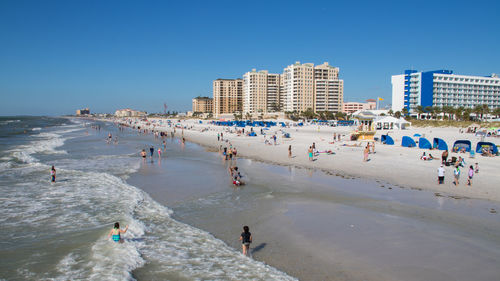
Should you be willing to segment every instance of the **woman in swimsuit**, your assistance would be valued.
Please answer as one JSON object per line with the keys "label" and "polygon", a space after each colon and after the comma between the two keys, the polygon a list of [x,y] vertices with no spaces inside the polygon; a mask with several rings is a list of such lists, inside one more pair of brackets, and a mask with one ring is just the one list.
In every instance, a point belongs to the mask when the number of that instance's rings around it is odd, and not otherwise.
{"label": "woman in swimsuit", "polygon": [[110,236],[114,242],[118,242],[123,243],[123,239],[122,239],[120,234],[125,233],[126,233],[128,229],[128,224],[124,230],[120,229],[119,223],[117,221],[114,225],[114,226],[113,230],[112,228],[108,235],[108,239]]}

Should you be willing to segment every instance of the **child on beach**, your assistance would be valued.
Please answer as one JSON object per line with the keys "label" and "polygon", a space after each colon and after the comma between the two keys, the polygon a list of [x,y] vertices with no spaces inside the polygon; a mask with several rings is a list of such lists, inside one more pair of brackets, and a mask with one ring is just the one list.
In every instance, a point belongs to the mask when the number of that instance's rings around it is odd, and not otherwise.
{"label": "child on beach", "polygon": [[364,152],[364,156],[363,161],[366,162],[368,161],[369,148],[368,144],[365,148],[363,154]]}
{"label": "child on beach", "polygon": [[475,173],[477,174],[479,171],[479,167],[477,161],[475,164]]}
{"label": "child on beach", "polygon": [[309,161],[313,161],[313,149],[311,145],[308,150],[309,160]]}
{"label": "child on beach", "polygon": [[161,148],[158,148],[158,156],[160,160],[161,158],[162,151]]}
{"label": "child on beach", "polygon": [[467,185],[469,185],[470,187],[471,183],[474,173],[474,169],[472,165],[471,165],[468,172],[468,178]]}
{"label": "child on beach", "polygon": [[123,240],[120,235],[126,233],[128,229],[128,224],[124,230],[120,229],[119,223],[117,221],[114,225],[114,226],[113,230],[112,228],[108,235],[108,239],[110,236],[114,242],[124,243],[123,242]]}
{"label": "child on beach", "polygon": [[292,147],[293,146],[289,145],[288,152],[288,157],[291,158],[292,158]]}
{"label": "child on beach", "polygon": [[243,231],[240,236],[239,240],[242,241],[242,247],[243,255],[247,256],[249,253],[249,247],[252,242],[252,236],[250,232],[249,233],[249,228],[248,226],[244,226],[243,229]]}
{"label": "child on beach", "polygon": [[455,178],[453,183],[455,184],[453,185],[458,185],[459,183],[460,171],[460,167],[458,166],[457,165],[454,169],[454,178]]}

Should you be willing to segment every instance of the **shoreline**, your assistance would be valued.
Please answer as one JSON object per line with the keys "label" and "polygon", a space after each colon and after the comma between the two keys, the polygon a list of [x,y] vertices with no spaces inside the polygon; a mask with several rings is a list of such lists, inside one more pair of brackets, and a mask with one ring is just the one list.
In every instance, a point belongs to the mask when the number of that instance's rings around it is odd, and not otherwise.
{"label": "shoreline", "polygon": [[[174,218],[180,221],[207,231],[239,252],[239,244],[234,241],[234,235],[239,233],[241,223],[248,224],[255,235],[255,246],[260,249],[253,254],[254,258],[301,280],[405,280],[419,280],[415,274],[420,271],[418,265],[411,265],[412,261],[431,269],[427,276],[431,278],[446,275],[450,280],[457,273],[428,265],[421,259],[414,260],[411,256],[424,235],[412,234],[415,225],[436,231],[441,228],[452,229],[458,226],[457,232],[484,239],[480,222],[475,222],[473,218],[477,216],[496,220],[496,216],[490,216],[483,206],[490,206],[487,202],[455,200],[455,196],[433,196],[431,192],[420,192],[412,188],[401,189],[394,185],[365,177],[337,176],[324,169],[303,167],[299,165],[281,164],[258,160],[253,164],[254,158],[239,157],[237,165],[250,173],[248,164],[270,170],[296,170],[297,178],[292,179],[300,189],[282,186],[266,173],[262,174],[262,169],[253,171],[249,188],[238,191],[235,196],[246,197],[245,193],[262,185],[262,180],[273,184],[269,199],[258,198],[260,203],[249,209],[229,209],[230,214],[226,214],[228,206],[218,205],[211,209],[202,209],[186,215],[183,211],[191,207],[173,204]],[[149,179],[151,185],[160,182],[169,182],[167,178],[159,177],[159,173],[147,174],[135,173],[127,181],[149,193],[157,201],[177,199],[171,197],[181,190],[170,187],[154,187],[148,191],[143,188]],[[407,243],[405,254],[397,254],[393,248],[384,254],[385,258],[380,261],[376,258],[377,253],[370,249],[379,242],[390,247],[394,244]],[[211,159],[221,159],[217,149],[212,146],[194,142],[184,130],[184,136],[199,149],[209,154]],[[452,205],[463,206],[468,204],[474,206],[474,215],[463,214],[471,210],[459,211]],[[205,196],[194,190],[205,192],[208,186],[199,186],[195,190],[187,189],[197,195],[189,202],[197,202],[196,196]],[[178,138],[167,142],[167,146],[177,150],[181,147]],[[167,156],[161,170],[166,172],[166,177],[172,169]],[[220,160],[214,167],[225,175],[223,166],[229,163]],[[461,238],[458,243],[458,251],[471,246]],[[451,245],[438,240],[436,247],[450,247]],[[223,180],[219,185],[230,191],[230,184]],[[379,232],[385,227],[394,230],[394,234]],[[443,210],[434,205],[441,200],[445,201]],[[402,219],[394,225],[391,219],[394,215]],[[418,251],[430,251],[431,246],[427,245]],[[383,217],[388,222],[372,224]],[[496,233],[495,226],[486,233]],[[429,237],[432,244],[439,238]],[[191,155],[191,149],[186,148],[186,155]],[[202,160],[202,165],[214,166]],[[398,267],[409,266],[400,272]],[[176,183],[185,189],[188,185]],[[261,174],[261,180],[255,177]],[[443,262],[443,269],[448,262]]]}
{"label": "shoreline", "polygon": [[[275,165],[299,167],[307,169],[320,170],[328,174],[345,178],[358,178],[377,181],[382,181],[388,184],[403,188],[407,188],[415,190],[425,190],[433,192],[438,196],[442,193],[449,194],[449,197],[460,199],[476,199],[489,200],[495,202],[500,202],[500,190],[492,188],[488,190],[478,192],[476,188],[477,184],[472,186],[472,191],[464,183],[466,180],[466,167],[462,168],[461,184],[455,189],[449,189],[447,185],[439,185],[435,184],[435,173],[431,175],[432,179],[430,185],[428,181],[423,183],[419,177],[415,177],[413,181],[403,177],[394,177],[393,175],[384,173],[375,173],[364,170],[360,171],[352,168],[352,166],[345,168],[341,166],[319,166],[316,162],[300,161],[288,162],[289,158],[279,158],[271,159],[268,157],[263,157],[254,151],[249,151],[239,144],[237,140],[231,139],[232,143],[238,148],[238,157],[246,158]],[[207,140],[205,135],[194,135],[192,130],[184,130],[184,137],[189,141],[200,145],[216,152],[218,151],[217,142],[213,141]],[[453,175],[450,167],[448,167],[448,184],[452,181]],[[408,152],[413,152],[428,151],[408,148],[401,148],[411,150]],[[435,171],[439,166],[440,160],[434,160],[435,164]],[[376,148],[380,148],[385,145],[378,144]],[[182,137],[177,131],[176,137]],[[483,156],[477,155],[476,159]],[[442,152],[434,150],[440,154]],[[284,155],[287,151],[282,151]],[[363,164],[360,159],[359,164]],[[361,147],[357,149],[361,151]]]}
{"label": "shoreline", "polygon": [[[318,170],[338,176],[343,177],[361,178],[371,180],[382,181],[399,187],[436,192],[436,197],[443,193],[459,198],[482,199],[500,203],[500,189],[496,188],[496,184],[500,181],[500,177],[496,171],[500,170],[500,162],[497,157],[484,157],[478,154],[473,160],[468,154],[450,153],[449,160],[453,156],[463,156],[467,163],[465,167],[461,168],[461,183],[457,186],[452,185],[453,177],[453,171],[451,166],[445,166],[445,184],[437,185],[437,170],[439,166],[442,150],[433,150],[401,147],[397,145],[384,145],[376,142],[375,154],[370,154],[368,162],[362,162],[362,146],[357,147],[349,146],[357,143],[345,139],[349,137],[351,129],[347,127],[321,127],[321,132],[316,130],[317,126],[310,126],[298,128],[285,128],[274,127],[270,129],[278,133],[278,145],[265,145],[260,135],[256,137],[239,136],[234,133],[234,127],[217,126],[205,123],[200,124],[195,120],[182,120],[180,124],[193,129],[176,128],[176,137],[185,139],[217,152],[220,146],[230,146],[225,142],[217,142],[217,133],[224,132],[224,140],[229,140],[232,145],[238,149],[238,157],[242,157],[276,165],[292,166]],[[444,134],[449,146],[457,139],[470,139],[474,145],[477,140],[471,135],[456,133],[460,128],[412,128],[408,130],[394,131],[377,131],[376,137],[390,132],[396,143],[401,140],[402,136],[417,133],[434,136]],[[316,161],[307,161],[307,148],[312,142],[316,142],[317,146],[324,150],[331,150],[336,154],[316,156]],[[468,166],[477,162],[480,164],[480,174],[474,177],[472,186],[465,186]],[[174,127],[146,125],[138,119],[130,119],[145,128],[161,132],[173,132]],[[332,144],[327,141],[334,132],[343,134],[343,140]],[[430,161],[423,161],[419,159],[422,152],[433,153],[436,160]],[[282,130],[293,134],[291,139],[283,139],[279,134]],[[286,148],[290,143],[293,147],[293,158],[288,158]],[[119,122],[124,120],[98,119],[107,122]],[[498,139],[488,139],[496,144]],[[162,119],[150,119],[155,122]]]}

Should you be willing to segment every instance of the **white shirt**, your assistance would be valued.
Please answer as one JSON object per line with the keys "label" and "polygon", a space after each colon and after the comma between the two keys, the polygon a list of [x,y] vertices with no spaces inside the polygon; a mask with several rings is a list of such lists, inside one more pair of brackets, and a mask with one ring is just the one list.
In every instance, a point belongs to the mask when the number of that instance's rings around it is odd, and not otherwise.
{"label": "white shirt", "polygon": [[446,170],[442,167],[439,167],[438,170],[438,176],[440,177],[444,177],[445,171]]}

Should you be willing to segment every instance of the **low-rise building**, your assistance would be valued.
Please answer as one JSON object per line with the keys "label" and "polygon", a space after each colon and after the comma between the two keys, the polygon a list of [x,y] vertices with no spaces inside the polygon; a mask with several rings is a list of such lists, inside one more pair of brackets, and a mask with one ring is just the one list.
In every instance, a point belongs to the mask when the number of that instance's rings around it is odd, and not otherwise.
{"label": "low-rise building", "polygon": [[365,103],[357,102],[344,102],[342,112],[349,114],[351,114],[357,111],[369,110],[373,110],[376,109],[376,100],[374,99],[367,99]]}
{"label": "low-rise building", "polygon": [[116,111],[115,114],[116,117],[146,117],[147,113],[146,112],[138,111],[127,108],[125,109],[121,109]]}
{"label": "low-rise building", "polygon": [[90,112],[89,108],[84,108],[86,109],[80,109],[76,110],[76,115],[78,116],[85,115],[89,115],[90,113]]}

